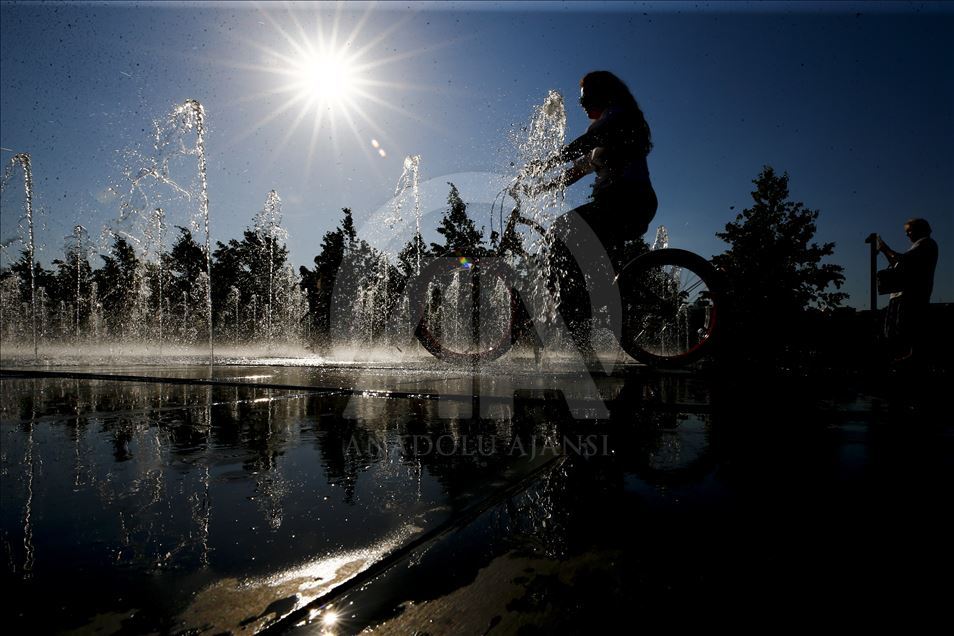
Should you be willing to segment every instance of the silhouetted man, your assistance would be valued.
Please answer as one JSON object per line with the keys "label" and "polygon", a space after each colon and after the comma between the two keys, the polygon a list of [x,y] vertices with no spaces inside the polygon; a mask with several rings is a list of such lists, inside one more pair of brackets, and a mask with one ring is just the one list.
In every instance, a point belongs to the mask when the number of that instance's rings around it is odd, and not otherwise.
{"label": "silhouetted man", "polygon": [[918,360],[924,356],[923,347],[926,340],[927,313],[933,286],[934,274],[938,256],[938,245],[930,238],[931,228],[927,221],[918,217],[905,222],[904,230],[913,245],[904,253],[894,252],[879,236],[876,243],[878,250],[884,253],[899,278],[900,290],[891,294],[885,320],[885,335],[898,362],[914,358]]}

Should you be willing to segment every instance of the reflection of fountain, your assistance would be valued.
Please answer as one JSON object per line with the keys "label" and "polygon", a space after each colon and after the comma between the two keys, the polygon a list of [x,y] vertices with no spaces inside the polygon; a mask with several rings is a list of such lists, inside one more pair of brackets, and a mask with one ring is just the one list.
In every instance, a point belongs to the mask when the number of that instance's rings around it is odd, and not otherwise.
{"label": "reflection of fountain", "polygon": [[[285,446],[287,442],[288,429],[283,430],[281,438],[274,440],[277,424],[274,412],[276,401],[272,389],[266,389],[264,398],[266,409],[265,436],[263,454],[256,462],[255,497],[258,508],[270,529],[274,532],[281,527],[284,515],[283,502],[287,490],[278,458],[280,454],[277,450]],[[278,420],[285,429],[285,420]]]}
{"label": "reflection of fountain", "polygon": [[37,304],[37,295],[35,275],[35,260],[36,256],[35,243],[33,203],[33,181],[30,155],[26,153],[19,153],[12,158],[0,183],[1,192],[12,174],[13,169],[17,164],[22,167],[24,178],[25,208],[26,220],[28,233],[27,250],[29,261],[32,335],[34,354],[34,360],[38,360]]}
{"label": "reflection of fountain", "polygon": [[200,564],[206,567],[209,563],[210,540],[211,499],[210,484],[211,486],[210,463],[212,418],[211,417],[212,395],[212,386],[208,384],[205,388],[205,397],[204,404],[200,410],[201,416],[199,425],[204,433],[204,452],[206,456],[200,468],[200,481],[203,489],[201,500],[196,492],[195,504],[193,511],[199,530]]}
{"label": "reflection of fountain", "polygon": [[31,412],[31,420],[28,425],[25,456],[24,460],[26,493],[24,508],[24,524],[23,528],[24,536],[24,549],[23,578],[27,579],[31,577],[34,565],[35,555],[33,540],[33,525],[32,514],[34,491],[34,478],[35,474],[34,461],[34,432],[36,421],[36,410],[35,405]]}

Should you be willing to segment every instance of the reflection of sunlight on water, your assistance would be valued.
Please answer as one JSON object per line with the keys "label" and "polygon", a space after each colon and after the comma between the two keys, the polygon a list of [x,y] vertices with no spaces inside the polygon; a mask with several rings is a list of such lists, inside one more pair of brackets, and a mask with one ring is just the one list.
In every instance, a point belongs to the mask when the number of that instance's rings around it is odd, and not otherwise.
{"label": "reflection of sunlight on water", "polygon": [[[337,419],[321,396],[277,390],[251,382],[243,387],[69,379],[4,379],[0,386],[0,413],[20,426],[3,426],[0,448],[4,538],[17,572],[30,570],[35,552],[45,568],[36,584],[40,599],[52,588],[102,584],[101,602],[74,601],[65,611],[88,631],[111,619],[119,583],[117,571],[137,582],[159,577],[170,594],[120,590],[131,607],[159,608],[165,615],[181,613],[182,630],[214,623],[218,631],[239,630],[244,620],[251,630],[306,604],[359,573],[422,531],[417,526],[448,515],[443,486],[431,479],[419,458],[404,459],[408,451],[401,445],[400,424],[410,417],[427,417],[432,408],[412,412],[406,400],[362,399],[364,422],[338,435]],[[57,555],[69,550],[76,561],[98,563],[80,575]],[[237,369],[246,376],[267,375],[265,369]]]}
{"label": "reflection of sunlight on water", "polygon": [[[179,618],[186,628],[201,628],[215,631],[244,630],[254,633],[269,623],[307,605],[332,589],[351,579],[422,531],[420,527],[408,524],[378,542],[357,550],[331,554],[287,570],[263,577],[240,580],[232,578],[219,581],[198,593],[192,603]],[[322,621],[325,627],[333,627],[338,618],[337,613],[325,607]],[[290,600],[280,609],[275,609],[280,600]],[[315,610],[314,617],[320,616],[323,610]]]}

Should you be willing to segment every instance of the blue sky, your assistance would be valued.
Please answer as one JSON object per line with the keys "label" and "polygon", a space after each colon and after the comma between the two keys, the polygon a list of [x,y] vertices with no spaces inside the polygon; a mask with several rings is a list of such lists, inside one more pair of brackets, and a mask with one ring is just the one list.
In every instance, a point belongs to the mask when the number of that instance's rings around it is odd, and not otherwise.
{"label": "blue sky", "polygon": [[[382,230],[374,214],[391,198],[405,155],[421,154],[421,177],[439,205],[449,179],[478,184],[461,190],[465,198],[481,202],[480,174],[507,174],[514,153],[509,139],[552,88],[567,96],[569,139],[583,132],[587,123],[575,100],[580,75],[597,68],[614,71],[628,83],[646,113],[656,143],[649,165],[661,205],[654,223],[668,226],[673,244],[710,256],[726,248],[713,234],[750,202],[751,181],[766,163],[790,174],[792,198],[821,211],[817,239],[837,242],[833,261],[844,266],[852,306],[867,307],[867,234],[876,230],[895,248],[906,247],[901,225],[911,215],[928,218],[942,250],[933,300],[954,303],[954,9],[944,4],[837,3],[732,4],[521,3],[332,5],[220,3],[1,4],[0,9],[0,159],[7,164],[14,152],[31,152],[42,224],[37,233],[45,263],[59,255],[64,238],[78,222],[96,235],[118,217],[119,197],[130,150],[149,145],[152,122],[189,97],[202,101],[208,115],[208,175],[213,241],[240,236],[272,188],[280,192],[293,264],[311,264],[323,233],[337,225],[343,205],[354,208],[359,227],[371,234]],[[330,41],[336,25],[341,49],[358,55],[367,94],[328,111],[316,129],[314,109],[304,111],[294,92],[281,92],[296,58],[295,43]],[[13,188],[4,191],[0,238],[15,236],[22,196]],[[584,201],[588,189],[579,183],[567,197],[570,204]],[[185,208],[169,212],[172,223],[189,213]]]}

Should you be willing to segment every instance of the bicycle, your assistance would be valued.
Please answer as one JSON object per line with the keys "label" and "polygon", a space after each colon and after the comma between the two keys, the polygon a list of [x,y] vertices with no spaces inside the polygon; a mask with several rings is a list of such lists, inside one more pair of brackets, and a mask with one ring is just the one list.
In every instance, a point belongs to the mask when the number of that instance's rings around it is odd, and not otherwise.
{"label": "bicycle", "polygon": [[[442,361],[476,363],[494,360],[508,352],[529,330],[529,316],[519,290],[517,270],[500,258],[508,252],[521,259],[532,259],[520,240],[512,241],[521,225],[544,242],[552,239],[547,229],[534,220],[522,215],[518,188],[512,184],[501,193],[509,195],[516,203],[499,238],[497,249],[471,255],[457,254],[430,262],[410,286],[410,300],[420,319],[413,333],[426,350]],[[646,252],[630,260],[620,269],[613,282],[622,302],[622,322],[619,343],[623,350],[639,362],[658,368],[674,368],[694,362],[709,353],[718,333],[720,310],[724,303],[723,285],[719,271],[702,257],[683,249],[665,248]],[[461,293],[463,285],[469,285],[469,293]]]}

